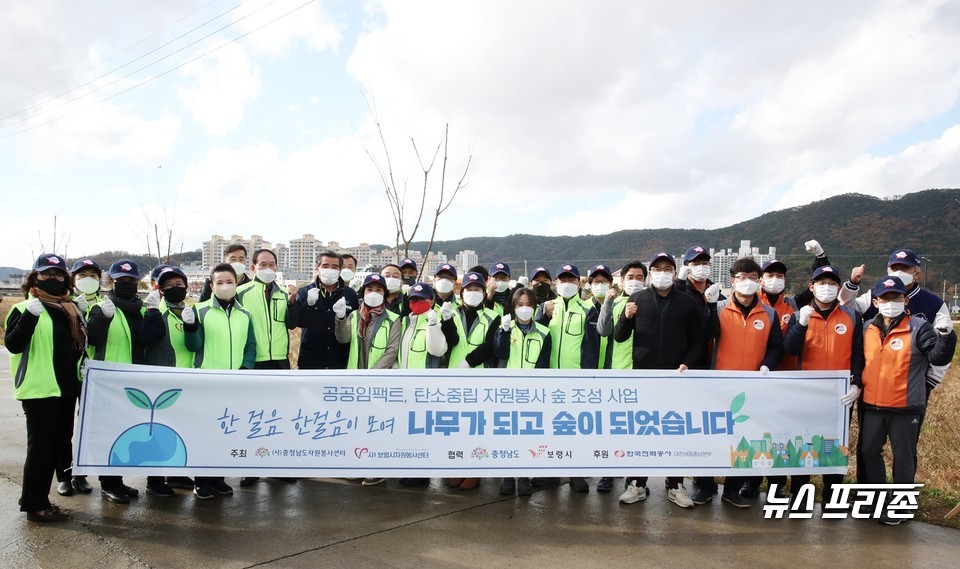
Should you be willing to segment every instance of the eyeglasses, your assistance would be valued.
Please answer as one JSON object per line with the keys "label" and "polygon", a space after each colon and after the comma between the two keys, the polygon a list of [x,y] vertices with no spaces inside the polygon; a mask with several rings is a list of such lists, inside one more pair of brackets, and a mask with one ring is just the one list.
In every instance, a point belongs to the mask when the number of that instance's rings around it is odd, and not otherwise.
{"label": "eyeglasses", "polygon": [[66,275],[58,271],[47,271],[38,273],[38,280],[50,280],[65,281]]}
{"label": "eyeglasses", "polygon": [[739,281],[743,281],[748,280],[752,281],[757,282],[759,281],[759,277],[754,274],[740,273],[734,276],[734,280]]}

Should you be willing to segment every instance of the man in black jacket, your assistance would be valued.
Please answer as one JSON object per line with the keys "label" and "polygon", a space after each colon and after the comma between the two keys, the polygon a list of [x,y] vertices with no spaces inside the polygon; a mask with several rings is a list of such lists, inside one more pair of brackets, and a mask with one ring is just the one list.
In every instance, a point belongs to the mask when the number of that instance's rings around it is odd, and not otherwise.
{"label": "man in black jacket", "polygon": [[[705,345],[702,309],[691,296],[674,288],[676,268],[673,257],[665,253],[655,254],[649,264],[651,287],[631,295],[625,306],[623,316],[614,328],[614,341],[621,342],[629,340],[632,332],[634,369],[655,369],[684,371],[701,365]],[[695,505],[683,487],[683,477],[667,477],[666,482],[668,499],[681,507],[690,508]],[[647,477],[628,477],[626,489],[619,499],[625,504],[644,500],[648,492],[646,487]]]}

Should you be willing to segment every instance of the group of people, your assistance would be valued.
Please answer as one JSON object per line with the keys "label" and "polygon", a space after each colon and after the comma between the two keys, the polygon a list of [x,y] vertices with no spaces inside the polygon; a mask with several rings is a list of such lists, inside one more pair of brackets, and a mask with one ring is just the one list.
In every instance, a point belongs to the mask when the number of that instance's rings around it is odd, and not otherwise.
{"label": "group of people", "polygon": [[[15,394],[25,411],[28,441],[20,509],[34,522],[60,521],[70,517],[47,498],[54,474],[59,495],[92,492],[86,478],[71,475],[71,445],[83,358],[124,363],[211,369],[290,369],[289,330],[302,330],[297,365],[301,369],[404,369],[487,367],[575,369],[638,369],[679,370],[704,369],[757,371],[850,369],[850,388],[838,405],[858,404],[860,433],[857,456],[859,482],[886,483],[882,448],[889,438],[894,454],[893,482],[913,483],[919,433],[930,392],[941,380],[955,350],[956,334],[944,301],[919,285],[918,256],[906,248],[893,252],[885,275],[870,290],[860,291],[864,266],[854,268],[846,280],[814,240],[805,245],[815,258],[805,291],[793,298],[785,294],[788,266],[774,259],[760,266],[751,258],[738,259],[730,269],[729,299],[710,278],[710,254],[702,246],[689,247],[679,267],[671,254],[659,252],[645,263],[633,260],[620,269],[620,286],[614,286],[614,272],[602,263],[589,268],[584,276],[574,264],[561,264],[553,274],[545,266],[515,280],[507,263],[473,267],[461,276],[452,264],[440,265],[431,279],[418,281],[418,266],[409,258],[356,281],[356,260],[329,250],[318,255],[313,282],[303,287],[277,285],[277,255],[267,248],[249,254],[242,245],[231,245],[211,272],[198,303],[186,304],[188,280],[181,268],[161,265],[152,269],[150,290],[143,300],[137,292],[142,273],[133,260],[114,261],[104,276],[96,261],[80,258],[68,271],[65,259],[53,254],[40,255],[22,286],[25,299],[10,310],[5,325],[5,341],[11,357]],[[147,477],[147,494],[173,496],[176,488],[191,489],[199,500],[233,492],[223,478]],[[710,502],[720,490],[714,477],[696,477],[692,496],[681,477],[666,478],[667,499],[685,509]],[[760,492],[762,477],[726,477],[721,495],[724,503],[746,508]],[[124,505],[140,493],[116,476],[101,476],[101,497]],[[505,478],[499,485],[501,495],[530,495],[537,484],[554,484],[558,479]],[[646,476],[626,477],[620,501],[629,504],[645,500],[649,493]],[[478,478],[447,479],[447,486],[467,490],[478,487]],[[570,477],[569,486],[573,492],[590,492],[586,478]],[[843,480],[842,474],[824,476],[824,505],[833,485]],[[615,479],[603,476],[595,485],[598,492],[612,492]],[[402,478],[401,486],[427,485],[428,478]],[[810,478],[793,475],[790,487],[793,494]],[[768,477],[783,492],[787,477]],[[367,478],[364,485],[384,484],[383,478]],[[241,487],[257,483],[257,478],[243,477]]]}

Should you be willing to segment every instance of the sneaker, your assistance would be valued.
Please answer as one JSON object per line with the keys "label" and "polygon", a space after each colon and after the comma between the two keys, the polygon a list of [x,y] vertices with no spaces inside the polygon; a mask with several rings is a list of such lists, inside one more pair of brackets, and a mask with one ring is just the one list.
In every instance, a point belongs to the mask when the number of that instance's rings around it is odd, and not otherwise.
{"label": "sneaker", "polygon": [[613,477],[602,477],[598,482],[596,488],[598,492],[611,492],[613,488]]}
{"label": "sneaker", "polygon": [[645,486],[641,487],[636,484],[636,481],[632,481],[626,489],[619,497],[619,502],[626,504],[631,504],[645,500],[649,492],[648,488]]}
{"label": "sneaker", "polygon": [[741,508],[749,508],[750,504],[744,500],[744,499],[741,495],[734,493],[722,493],[722,501],[730,504],[736,507]]}
{"label": "sneaker", "polygon": [[890,517],[886,514],[884,514],[878,519],[881,524],[893,526],[900,525],[903,520],[900,518],[894,518]]}
{"label": "sneaker", "polygon": [[361,483],[362,486],[374,486],[382,484],[387,481],[385,478],[364,478]]}
{"label": "sneaker", "polygon": [[203,484],[194,487],[193,492],[196,497],[203,500],[210,499],[214,498],[214,492],[211,486],[207,484]]}
{"label": "sneaker", "polygon": [[570,487],[571,491],[579,493],[589,493],[589,486],[585,479],[581,477],[570,477]]}
{"label": "sneaker", "polygon": [[183,476],[171,476],[166,478],[166,484],[170,487],[176,489],[192,490],[195,486],[194,480],[189,477]]}
{"label": "sneaker", "polygon": [[160,484],[147,485],[145,493],[161,497],[170,497],[175,495],[176,493],[172,487],[165,483],[158,483]]}
{"label": "sneaker", "polygon": [[241,487],[249,487],[259,482],[260,477],[242,477],[239,483]]}
{"label": "sneaker", "polygon": [[533,492],[533,489],[530,478],[519,478],[517,481],[517,494],[520,496],[531,496]]}
{"label": "sneaker", "polygon": [[668,495],[667,493],[668,500],[683,508],[690,508],[694,507],[694,503],[683,486],[682,486],[668,490]]}
{"label": "sneaker", "polygon": [[217,481],[210,483],[211,488],[217,493],[221,495],[230,495],[234,491],[232,487],[221,480],[217,480]]}
{"label": "sneaker", "polygon": [[742,498],[753,499],[757,498],[760,494],[759,487],[749,483],[746,484],[740,489],[739,494]]}
{"label": "sneaker", "polygon": [[[781,501],[787,498],[786,494],[781,487],[778,487],[772,497],[777,501]],[[768,502],[772,499],[768,490],[767,497]]]}
{"label": "sneaker", "polygon": [[505,496],[513,496],[516,492],[516,480],[513,478],[503,478],[503,479],[499,488],[498,493]]}
{"label": "sneaker", "polygon": [[702,505],[707,503],[711,501],[716,493],[715,491],[709,491],[703,488],[699,488],[694,494],[691,498],[692,502],[697,505]]}

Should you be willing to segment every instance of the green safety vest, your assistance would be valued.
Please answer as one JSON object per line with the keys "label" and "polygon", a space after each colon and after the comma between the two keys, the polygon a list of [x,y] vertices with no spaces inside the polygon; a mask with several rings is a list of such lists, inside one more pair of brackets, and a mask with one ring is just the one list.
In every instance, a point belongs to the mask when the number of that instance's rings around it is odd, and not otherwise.
{"label": "green safety vest", "polygon": [[[147,346],[146,351],[146,364],[151,365],[158,365],[182,368],[194,368],[195,354],[187,349],[185,338],[184,324],[181,317],[166,304],[162,299],[158,308],[165,325],[166,335],[157,345]],[[192,310],[191,306],[185,306],[182,310]]]}
{"label": "green safety vest", "polygon": [[252,319],[256,344],[256,361],[288,360],[289,346],[289,337],[286,321],[288,302],[287,295],[274,283],[270,283],[271,295],[268,303],[265,292],[266,284],[255,280],[239,286],[236,298],[242,307],[250,313]]}
{"label": "green safety vest", "polygon": [[[61,392],[56,379],[53,363],[53,320],[45,309],[40,315],[27,349],[21,354],[9,353],[10,367],[14,374],[14,395],[17,400],[36,399],[61,396]],[[7,316],[5,327],[9,326],[10,315],[16,310],[22,315],[27,313],[26,305],[34,298],[31,294],[28,299],[13,306]],[[81,380],[79,370],[80,363],[78,360],[77,381]]]}
{"label": "green safety vest", "polygon": [[[401,338],[401,347],[399,355],[400,369],[422,369],[439,367],[439,359],[429,354],[426,347],[426,331],[428,324],[425,315],[416,316],[416,324],[406,353],[403,349],[403,339],[410,325],[411,314],[402,319]],[[434,308],[440,321],[439,307]]]}
{"label": "green safety vest", "polygon": [[506,363],[506,368],[517,369],[535,369],[546,338],[550,333],[549,328],[541,324],[532,321],[531,326],[525,334],[516,324],[510,332],[510,344],[509,357]]}
{"label": "green safety vest", "polygon": [[[104,344],[96,347],[93,359],[101,361],[124,363],[133,363],[133,349],[131,333],[125,314],[118,307],[108,326],[107,337]],[[145,308],[141,307],[140,313],[142,317],[145,313]]]}
{"label": "green safety vest", "polygon": [[[399,316],[391,311],[384,309],[373,325],[373,338],[367,356],[367,369],[372,369],[386,351],[391,331],[396,324]],[[359,310],[350,314],[352,334],[348,357],[347,369],[358,369],[359,351],[363,346],[364,340],[360,338]]]}
{"label": "green safety vest", "polygon": [[215,296],[194,306],[197,317],[197,323],[201,326],[203,334],[203,344],[196,353],[194,367],[205,369],[239,369],[243,364],[244,351],[247,341],[252,319],[250,313],[236,302],[229,314],[221,307]]}
{"label": "green safety vest", "polygon": [[[87,309],[83,315],[85,321],[89,319],[90,312],[95,304],[99,304],[102,300],[102,296],[98,293],[93,295],[93,299],[88,301]],[[88,345],[86,349],[87,358],[93,359],[95,355],[96,347]],[[74,297],[74,302],[81,297],[85,297],[85,294],[82,293]]]}
{"label": "green safety vest", "polygon": [[[633,341],[632,343],[633,332],[631,331],[629,338],[623,342],[616,342],[612,336],[605,338],[601,337],[601,355],[605,364],[610,364],[603,366],[609,369],[633,369]],[[621,295],[615,299],[612,311],[612,320],[614,329],[622,316],[629,297],[625,295]]]}
{"label": "green safety vest", "polygon": [[554,304],[553,315],[548,325],[551,335],[551,362],[550,367],[554,369],[581,369],[581,346],[584,339],[587,316],[592,307],[592,301],[584,301],[577,295],[565,301],[562,297],[556,297]]}
{"label": "green safety vest", "polygon": [[[452,369],[457,367],[461,362],[465,361],[467,355],[485,342],[487,334],[495,319],[494,312],[486,307],[477,309],[477,317],[474,321],[472,328],[467,332],[466,327],[466,319],[462,310],[458,310],[453,316],[460,340],[451,350],[448,367]],[[485,364],[479,364],[476,368],[484,368]]]}

